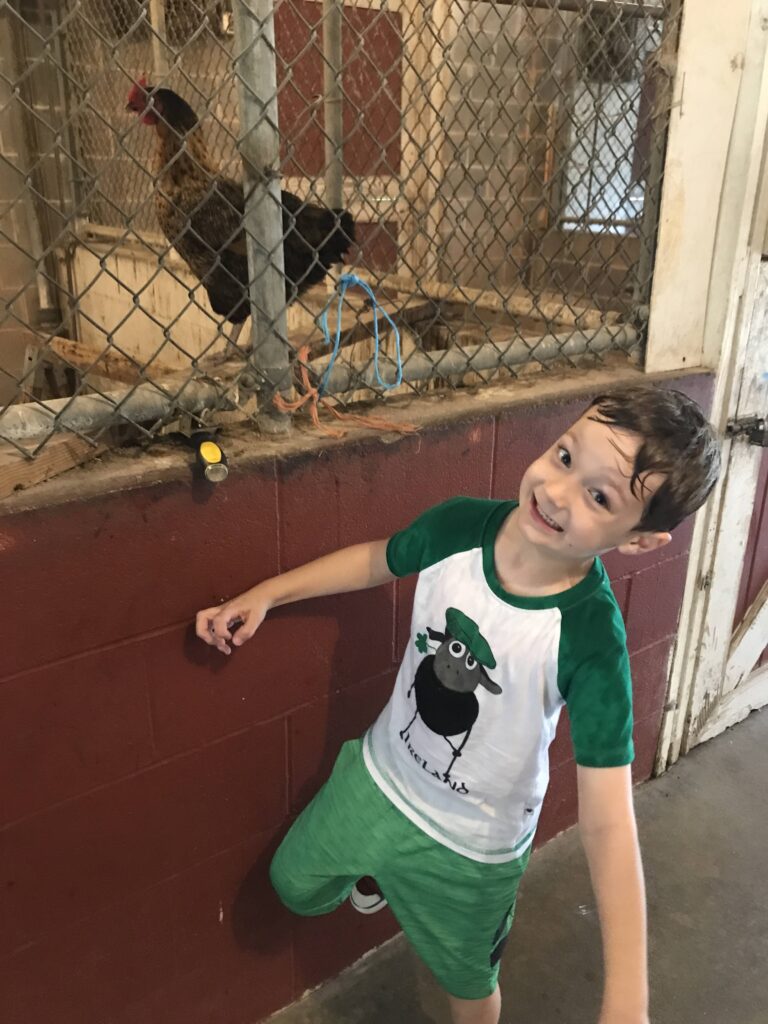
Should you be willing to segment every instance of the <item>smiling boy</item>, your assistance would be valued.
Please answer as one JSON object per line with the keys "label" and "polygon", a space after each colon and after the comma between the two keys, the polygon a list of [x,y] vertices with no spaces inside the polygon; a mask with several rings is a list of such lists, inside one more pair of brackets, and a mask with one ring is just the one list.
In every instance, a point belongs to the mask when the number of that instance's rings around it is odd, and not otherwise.
{"label": "smiling boy", "polygon": [[[599,556],[612,549],[634,557],[668,544],[671,530],[703,504],[719,473],[718,445],[698,406],[679,392],[647,387],[626,387],[596,398],[584,414],[523,475],[518,502],[455,498],[427,511],[393,537],[352,546],[260,584],[230,602],[198,613],[197,635],[226,654],[252,637],[269,609],[292,601],[371,587],[418,572],[410,638],[390,701],[362,739],[344,744],[329,780],[293,825],[272,862],[271,879],[284,904],[301,915],[331,912],[351,895],[354,906],[369,911],[389,904],[413,946],[448,994],[453,1024],[497,1024],[500,1012],[498,965],[513,917],[517,888],[528,860],[548,780],[548,752],[562,707],[567,707],[578,774],[579,824],[598,905],[603,941],[605,973],[600,1024],[648,1024],[644,885],[631,795],[632,727],[631,682],[623,622]],[[366,897],[356,885],[362,876],[374,876],[381,894]]]}

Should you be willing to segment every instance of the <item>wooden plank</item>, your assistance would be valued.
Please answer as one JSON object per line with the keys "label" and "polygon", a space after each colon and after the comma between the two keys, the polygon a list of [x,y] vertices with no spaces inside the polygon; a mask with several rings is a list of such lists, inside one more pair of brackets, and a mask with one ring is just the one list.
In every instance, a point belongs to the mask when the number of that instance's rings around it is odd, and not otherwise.
{"label": "wooden plank", "polygon": [[712,707],[723,693],[726,679],[726,666],[751,520],[758,475],[758,468],[753,449],[742,439],[725,444],[722,483],[713,510],[714,544],[700,584],[706,604],[698,643],[694,642],[691,665],[687,668],[691,675],[688,709],[681,750],[684,754],[699,742],[698,731],[700,723],[708,718]]}
{"label": "wooden plank", "polygon": [[[411,299],[404,301],[378,300],[378,313],[374,315],[373,310],[361,304],[359,308],[351,308],[345,304],[342,308],[340,346],[346,346],[373,335],[377,321],[380,333],[385,333],[391,329],[384,315],[386,312],[396,323],[412,324],[430,316],[434,309],[434,304],[426,299]],[[310,345],[310,356],[322,355],[329,350],[321,327],[316,323],[304,331],[296,331],[289,334],[289,342],[297,350],[306,345]],[[333,341],[336,331],[336,303],[334,302],[328,317],[329,332]]]}
{"label": "wooden plank", "polygon": [[768,581],[766,581],[734,634],[731,644],[726,671],[726,689],[731,690],[742,684],[755,665],[762,652],[768,644]]}
{"label": "wooden plank", "polygon": [[[686,0],[677,57],[650,314],[646,367],[650,373],[704,365],[705,335],[715,320],[721,324],[732,295],[732,269],[737,256],[734,250],[734,236],[742,222],[747,184],[751,171],[745,151],[755,133],[736,118],[739,105],[757,104],[759,89],[754,87],[752,65],[747,66],[745,55],[751,37],[759,47],[763,41],[750,23],[755,6],[752,0],[732,0],[727,4],[713,4],[708,0]],[[743,154],[741,166],[734,161],[736,150]],[[716,260],[721,270],[714,274]]]}
{"label": "wooden plank", "polygon": [[103,345],[98,347],[92,343],[55,336],[41,339],[41,349],[51,350],[71,366],[84,373],[94,374],[114,382],[132,384],[150,380],[162,379],[173,373],[179,373],[178,368],[173,368],[155,359],[144,366],[115,351],[110,345]]}
{"label": "wooden plank", "polygon": [[[759,473],[760,450],[740,440],[725,440],[722,447],[723,471],[717,487],[698,516],[691,547],[684,597],[670,679],[668,707],[663,723],[656,772],[662,772],[701,740],[697,733],[702,722],[709,721],[714,705],[728,693],[729,679],[726,672],[739,585]],[[764,378],[764,341],[768,310],[768,265],[760,262],[768,202],[768,173],[761,159],[762,178],[757,196],[743,197],[752,212],[750,236],[744,240],[747,266],[744,281],[738,291],[739,310],[731,341],[722,351],[710,419],[721,430],[727,420],[763,413],[768,392]]]}
{"label": "wooden plank", "polygon": [[753,710],[757,710],[768,704],[768,665],[756,672],[724,699],[713,706],[697,734],[697,742],[700,743],[716,737],[726,729],[734,726],[747,717]]}
{"label": "wooden plank", "polygon": [[0,500],[18,490],[24,489],[59,475],[98,456],[107,450],[105,445],[91,443],[75,435],[63,435],[51,439],[39,453],[31,458],[21,453],[10,445],[4,444],[0,448]]}
{"label": "wooden plank", "polygon": [[520,291],[504,293],[430,280],[424,280],[395,275],[380,276],[361,270],[356,274],[375,288],[421,296],[490,311],[502,311],[513,316],[523,316],[577,327],[590,328],[619,323],[621,314],[616,311],[603,311],[593,308],[574,304],[567,296],[560,296],[547,292],[539,296]]}
{"label": "wooden plank", "polygon": [[[713,542],[702,576],[708,580],[701,633],[693,648],[694,658],[686,670],[691,676],[688,707],[681,739],[683,753],[699,742],[696,732],[699,722],[707,719],[716,700],[725,696],[735,680],[726,674],[740,584],[754,506],[762,454],[761,448],[750,445],[743,437],[723,442],[723,466],[720,485],[711,506]],[[716,424],[724,418],[741,418],[762,413],[768,393],[768,388],[762,378],[765,323],[768,312],[768,266],[761,263],[758,251],[753,249],[751,257],[750,283],[741,313],[744,324],[737,333],[738,343],[730,354],[735,363],[722,369],[714,400],[725,404],[719,416],[715,413],[712,418]],[[764,188],[768,191],[767,175]]]}

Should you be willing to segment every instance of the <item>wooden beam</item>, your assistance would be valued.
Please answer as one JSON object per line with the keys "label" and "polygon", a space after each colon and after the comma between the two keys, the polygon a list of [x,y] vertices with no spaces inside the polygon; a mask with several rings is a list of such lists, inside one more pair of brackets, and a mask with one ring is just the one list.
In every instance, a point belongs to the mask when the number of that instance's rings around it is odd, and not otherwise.
{"label": "wooden beam", "polygon": [[726,670],[726,689],[733,690],[750,674],[761,654],[768,644],[768,581],[766,581],[735,632],[731,644]]}
{"label": "wooden beam", "polygon": [[[391,329],[384,313],[400,324],[412,324],[427,318],[434,312],[435,306],[429,299],[412,298],[406,301],[394,301],[383,298],[378,301],[378,313],[374,315],[373,310],[364,306],[358,308],[348,305],[342,306],[340,345],[345,346],[374,335],[376,322],[380,330],[385,332]],[[290,332],[289,341],[292,347],[297,350],[306,345],[310,346],[311,357],[328,354],[328,347],[322,329],[315,323],[307,331]],[[334,301],[328,320],[329,332],[333,342],[336,332],[336,305]]]}
{"label": "wooden beam", "polygon": [[755,0],[732,0],[727,5],[701,0],[686,0],[676,61],[651,302],[645,365],[649,373],[698,366],[716,367],[727,360],[734,338],[734,323],[745,278],[745,253],[754,210],[768,114],[768,79],[765,56],[765,35]]}
{"label": "wooden beam", "polygon": [[768,665],[759,670],[721,701],[710,709],[710,715],[697,733],[696,743],[702,743],[720,734],[724,729],[732,727],[747,717],[751,712],[768,704]]}
{"label": "wooden beam", "polygon": [[49,349],[71,366],[82,372],[92,373],[115,382],[132,384],[143,382],[150,379],[163,379],[173,373],[179,373],[178,368],[173,368],[157,360],[153,360],[145,366],[139,362],[121,354],[108,345],[97,346],[77,340],[53,336],[40,340],[41,350]]}
{"label": "wooden beam", "polygon": [[10,445],[0,443],[0,500],[19,490],[24,489],[59,475],[98,456],[107,450],[105,445],[92,443],[75,435],[62,435],[51,439],[40,452],[32,456],[33,449],[29,449],[27,454],[23,454]]}
{"label": "wooden beam", "polygon": [[568,298],[545,292],[539,297],[523,292],[502,293],[432,280],[415,280],[408,277],[393,275],[380,276],[361,270],[356,274],[374,287],[472,307],[483,310],[504,312],[512,316],[521,316],[582,328],[594,328],[619,323],[621,314],[616,311],[602,311],[595,308],[575,305]]}

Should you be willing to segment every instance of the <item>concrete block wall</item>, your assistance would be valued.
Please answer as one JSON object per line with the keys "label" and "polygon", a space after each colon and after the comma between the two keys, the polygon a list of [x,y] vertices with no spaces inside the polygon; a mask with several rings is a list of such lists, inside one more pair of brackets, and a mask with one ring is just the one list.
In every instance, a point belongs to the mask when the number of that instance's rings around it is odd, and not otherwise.
{"label": "concrete block wall", "polygon": [[[587,394],[451,421],[397,442],[332,443],[310,455],[239,462],[225,484],[203,493],[184,480],[141,484],[141,461],[132,490],[80,500],[74,487],[69,503],[0,516],[4,578],[14,583],[0,592],[3,645],[0,685],[0,1016],[5,1024],[146,1024],[252,1024],[334,974],[396,930],[388,913],[370,920],[344,907],[334,915],[305,921],[282,910],[267,884],[267,864],[281,836],[324,779],[342,740],[361,734],[387,699],[407,636],[413,580],[371,591],[284,607],[270,615],[252,642],[226,660],[193,637],[193,613],[268,576],[344,545],[394,532],[425,508],[453,494],[514,497],[524,468],[582,411]],[[692,529],[678,528],[672,545],[645,559],[605,559],[628,626],[636,704],[637,781],[651,773],[665,696],[667,662],[676,631]],[[575,771],[564,721],[551,751],[552,783],[539,833],[539,843],[574,822],[576,812]],[[708,404],[711,380],[691,375],[678,385]]]}
{"label": "concrete block wall", "polygon": [[[536,30],[546,24],[541,12],[497,7],[488,3],[464,3],[455,7],[455,37],[445,56],[452,71],[447,108],[442,114],[447,134],[445,149],[446,177],[440,191],[445,210],[441,275],[448,280],[454,272],[462,283],[472,286],[508,288],[519,281],[525,261],[525,220],[530,211],[531,174],[536,165],[529,122],[536,99],[536,85],[542,74],[541,60],[536,56],[544,42]],[[535,193],[541,198],[540,184]]]}
{"label": "concrete block wall", "polygon": [[438,189],[445,209],[441,242],[441,276],[448,281],[454,275],[466,285],[507,289],[524,282],[534,287],[573,295],[573,301],[619,309],[632,297],[632,271],[640,257],[637,237],[564,231],[559,228],[558,182],[562,182],[570,135],[566,125],[569,84],[573,81],[578,18],[575,14],[471,2],[455,7],[455,37],[445,55],[452,72],[447,107],[440,115],[448,136],[445,148],[446,176]]}

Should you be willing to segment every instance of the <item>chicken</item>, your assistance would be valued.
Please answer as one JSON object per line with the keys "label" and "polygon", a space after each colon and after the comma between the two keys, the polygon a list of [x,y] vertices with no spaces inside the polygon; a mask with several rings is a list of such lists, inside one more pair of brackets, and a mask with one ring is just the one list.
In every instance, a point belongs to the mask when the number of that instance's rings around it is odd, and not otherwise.
{"label": "chicken", "polygon": [[[139,115],[143,124],[153,126],[157,132],[155,210],[163,233],[205,288],[213,311],[236,326],[231,341],[235,340],[250,311],[245,233],[243,226],[245,203],[242,185],[220,174],[211,159],[197,116],[184,99],[170,89],[155,88],[142,79],[130,89],[127,108]],[[310,286],[321,282],[332,265],[340,262],[354,241],[354,224],[349,212],[308,204],[284,189],[281,193],[286,304],[291,302]]]}

